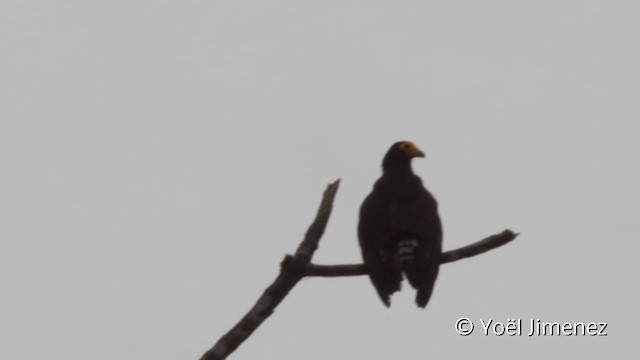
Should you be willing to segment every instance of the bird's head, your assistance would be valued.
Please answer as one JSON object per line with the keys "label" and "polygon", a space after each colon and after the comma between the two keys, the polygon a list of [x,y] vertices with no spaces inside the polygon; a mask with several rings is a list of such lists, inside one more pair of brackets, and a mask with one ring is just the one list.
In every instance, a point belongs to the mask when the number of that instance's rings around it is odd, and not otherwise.
{"label": "bird's head", "polygon": [[425,154],[419,149],[410,141],[399,141],[392,145],[385,156],[383,162],[383,168],[386,169],[396,167],[410,167],[410,162],[412,158],[419,157],[425,157]]}

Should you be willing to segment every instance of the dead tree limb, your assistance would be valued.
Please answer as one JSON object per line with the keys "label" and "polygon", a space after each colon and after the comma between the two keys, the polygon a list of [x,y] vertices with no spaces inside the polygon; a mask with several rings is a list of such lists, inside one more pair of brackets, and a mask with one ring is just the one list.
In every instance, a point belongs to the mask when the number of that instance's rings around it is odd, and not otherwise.
{"label": "dead tree limb", "polygon": [[[357,276],[369,274],[364,264],[338,265],[320,265],[312,264],[311,260],[325,229],[332,210],[332,205],[339,185],[340,179],[329,185],[323,195],[316,217],[308,229],[303,240],[298,247],[294,255],[286,255],[281,264],[281,269],[279,274],[272,284],[265,290],[256,303],[249,311],[235,326],[219,339],[215,345],[202,356],[200,360],[220,360],[225,359],[256,330],[259,325],[267,319],[298,281],[307,276],[331,277],[352,276]],[[505,230],[501,233],[493,235],[470,245],[454,250],[443,253],[441,259],[441,263],[447,263],[474,256],[503,245],[515,239],[519,235],[509,230]]]}
{"label": "dead tree limb", "polygon": [[329,185],[324,193],[317,215],[307,231],[303,240],[293,256],[287,255],[283,261],[280,273],[272,284],[265,290],[256,303],[242,319],[229,331],[208,351],[202,356],[201,360],[221,360],[226,358],[245,340],[252,334],[255,329],[271,315],[276,307],[304,275],[305,270],[318,246],[318,242],[323,234],[331,212],[333,201],[337,192],[340,179]]}
{"label": "dead tree limb", "polygon": [[[443,264],[478,255],[503,245],[515,239],[519,235],[509,230],[504,230],[503,232],[493,235],[469,245],[453,250],[442,253],[440,263]],[[306,267],[305,276],[328,277],[336,277],[353,276],[368,275],[368,270],[364,264],[332,265],[319,265],[310,263]]]}

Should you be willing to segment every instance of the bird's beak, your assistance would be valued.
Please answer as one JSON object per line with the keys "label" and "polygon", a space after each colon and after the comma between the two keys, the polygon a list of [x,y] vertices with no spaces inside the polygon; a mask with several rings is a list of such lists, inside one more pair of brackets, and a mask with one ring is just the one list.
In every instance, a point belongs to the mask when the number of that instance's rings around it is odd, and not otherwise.
{"label": "bird's beak", "polygon": [[412,158],[416,157],[420,157],[424,158],[425,156],[424,152],[421,151],[421,150],[414,146],[413,146],[408,149],[407,154]]}
{"label": "bird's beak", "polygon": [[425,157],[425,153],[415,146],[412,142],[406,141],[407,142],[403,142],[400,144],[400,148],[409,158],[420,157]]}

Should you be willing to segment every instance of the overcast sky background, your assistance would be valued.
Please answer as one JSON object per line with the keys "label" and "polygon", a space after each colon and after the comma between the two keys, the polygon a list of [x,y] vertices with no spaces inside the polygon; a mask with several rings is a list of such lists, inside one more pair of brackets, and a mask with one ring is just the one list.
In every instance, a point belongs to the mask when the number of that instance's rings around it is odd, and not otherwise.
{"label": "overcast sky background", "polygon": [[[240,318],[277,274],[282,256],[295,250],[315,212],[326,183],[342,178],[332,217],[314,261],[322,264],[360,262],[356,237],[357,209],[379,175],[382,155],[396,140],[413,140],[428,156],[413,162],[415,170],[440,203],[445,249],[453,249],[507,228],[522,233],[515,242],[477,257],[443,266],[427,310],[416,309],[413,289],[395,295],[390,310],[383,306],[366,277],[303,280],[232,359],[405,359],[505,357],[528,359],[569,355],[573,358],[600,358],[632,351],[638,332],[639,141],[639,3],[630,1],[253,1],[32,1],[0,0],[0,359],[195,360]],[[608,323],[608,337],[501,337],[480,335],[479,318]],[[464,338],[455,332],[453,323],[462,316],[476,321],[476,333]]]}

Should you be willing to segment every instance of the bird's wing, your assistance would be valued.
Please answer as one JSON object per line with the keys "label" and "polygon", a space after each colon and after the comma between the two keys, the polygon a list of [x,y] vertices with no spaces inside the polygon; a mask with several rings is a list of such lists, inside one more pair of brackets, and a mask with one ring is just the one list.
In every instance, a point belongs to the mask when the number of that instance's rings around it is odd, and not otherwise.
{"label": "bird's wing", "polygon": [[442,235],[442,229],[435,199],[422,187],[419,193],[411,203],[392,206],[391,217],[394,228],[401,236],[416,240],[417,246],[413,262],[404,268],[404,272],[411,285],[417,290],[416,303],[421,307],[425,307],[430,297],[439,269]]}
{"label": "bird's wing", "polygon": [[394,264],[395,252],[395,246],[392,242],[390,234],[388,214],[388,206],[378,193],[372,192],[364,201],[360,210],[360,221],[358,227],[358,235],[364,261],[368,268],[371,280],[379,295],[386,306],[390,306],[390,295],[399,290],[402,277],[400,273]]}

